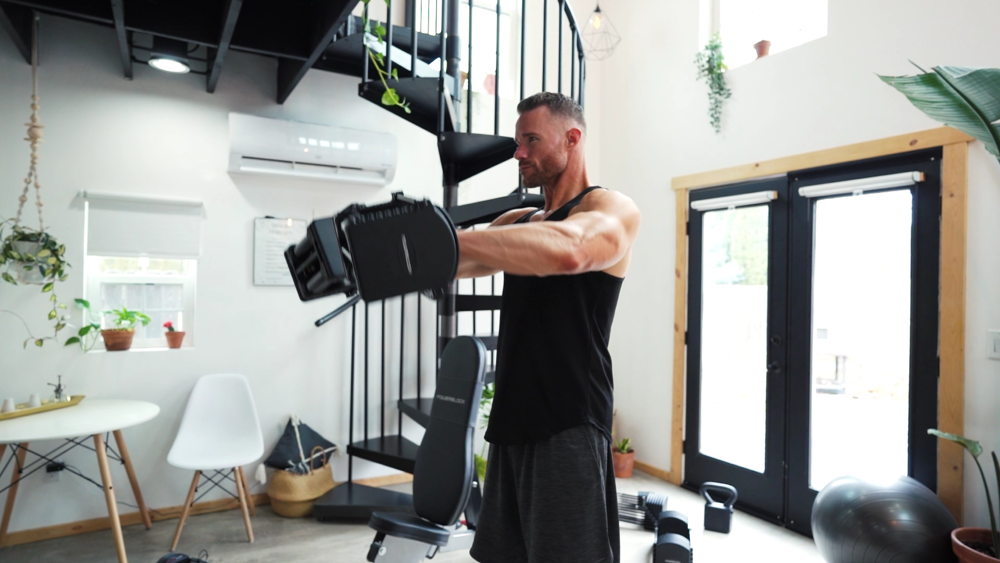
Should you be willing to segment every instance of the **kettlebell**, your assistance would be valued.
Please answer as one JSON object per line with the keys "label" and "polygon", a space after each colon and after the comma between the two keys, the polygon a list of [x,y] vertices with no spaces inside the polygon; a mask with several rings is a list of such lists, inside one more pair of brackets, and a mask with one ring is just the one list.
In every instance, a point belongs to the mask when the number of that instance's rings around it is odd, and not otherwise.
{"label": "kettlebell", "polygon": [[[730,533],[732,521],[734,509],[733,507],[738,497],[738,493],[735,487],[727,484],[711,482],[701,484],[700,492],[706,501],[704,517],[704,526],[706,530],[724,533]],[[728,497],[721,502],[717,501],[710,495],[710,491],[727,493]]]}

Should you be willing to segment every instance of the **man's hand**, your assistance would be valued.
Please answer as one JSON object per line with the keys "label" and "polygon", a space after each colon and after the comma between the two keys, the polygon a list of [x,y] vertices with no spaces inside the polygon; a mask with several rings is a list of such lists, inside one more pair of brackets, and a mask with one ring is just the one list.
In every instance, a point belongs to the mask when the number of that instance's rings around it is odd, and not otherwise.
{"label": "man's hand", "polygon": [[[460,258],[457,278],[487,276],[502,271],[517,275],[540,276],[576,274],[593,271],[611,270],[626,258],[637,235],[640,223],[640,213],[632,200],[622,194],[606,190],[594,190],[586,195],[564,221],[550,221],[533,220],[523,224],[510,225],[530,210],[521,209],[509,212],[497,219],[489,228],[479,231],[463,231],[458,233]],[[624,271],[616,272],[617,275],[624,275]]]}

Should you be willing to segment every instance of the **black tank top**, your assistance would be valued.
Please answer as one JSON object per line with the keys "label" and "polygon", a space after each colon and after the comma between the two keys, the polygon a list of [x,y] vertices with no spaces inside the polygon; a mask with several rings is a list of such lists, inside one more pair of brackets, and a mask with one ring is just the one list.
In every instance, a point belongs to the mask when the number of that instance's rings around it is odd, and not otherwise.
{"label": "black tank top", "polygon": [[[498,341],[495,396],[485,439],[491,443],[502,445],[519,445],[541,440],[573,427],[588,423],[597,427],[610,441],[613,409],[613,387],[612,364],[608,346],[613,319],[623,279],[603,272],[590,272],[582,274],[540,277],[505,274]],[[594,185],[548,216],[545,221],[562,221],[589,191],[600,188]],[[538,210],[521,217],[516,223],[527,222]]]}

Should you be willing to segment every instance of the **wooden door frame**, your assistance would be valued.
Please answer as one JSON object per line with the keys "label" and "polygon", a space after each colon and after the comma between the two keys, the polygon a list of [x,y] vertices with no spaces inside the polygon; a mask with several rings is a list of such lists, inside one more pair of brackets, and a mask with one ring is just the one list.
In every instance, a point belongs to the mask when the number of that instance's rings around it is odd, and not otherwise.
{"label": "wooden door frame", "polygon": [[[676,196],[676,251],[671,463],[668,480],[680,486],[683,476],[683,455],[687,310],[688,242],[687,228],[690,191],[783,174],[794,171],[940,147],[942,151],[942,201],[939,334],[940,344],[940,367],[938,401],[938,429],[962,435],[964,425],[965,331],[968,147],[973,138],[953,128],[944,127],[788,157],[673,178],[671,186]],[[958,520],[962,521],[964,450],[956,444],[938,440],[937,493]]]}

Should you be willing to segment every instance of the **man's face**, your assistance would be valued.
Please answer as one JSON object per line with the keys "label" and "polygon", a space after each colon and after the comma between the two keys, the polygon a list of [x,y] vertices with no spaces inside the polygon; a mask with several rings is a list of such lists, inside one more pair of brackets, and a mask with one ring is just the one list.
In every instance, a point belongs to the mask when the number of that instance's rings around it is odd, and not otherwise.
{"label": "man's face", "polygon": [[519,162],[519,170],[525,186],[531,188],[548,184],[566,169],[569,151],[567,136],[569,128],[568,120],[552,115],[548,107],[542,106],[521,114],[516,124],[515,139],[519,145],[513,157]]}

